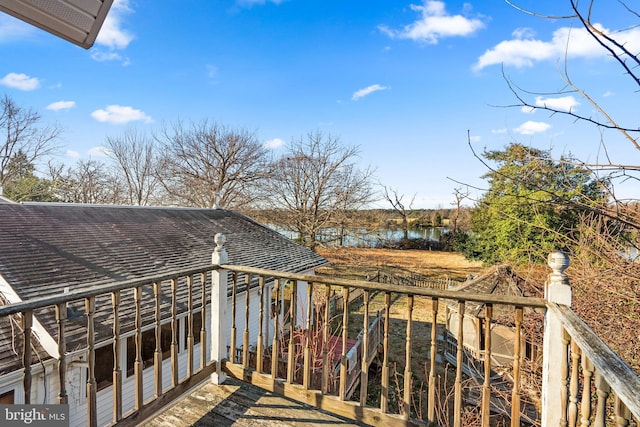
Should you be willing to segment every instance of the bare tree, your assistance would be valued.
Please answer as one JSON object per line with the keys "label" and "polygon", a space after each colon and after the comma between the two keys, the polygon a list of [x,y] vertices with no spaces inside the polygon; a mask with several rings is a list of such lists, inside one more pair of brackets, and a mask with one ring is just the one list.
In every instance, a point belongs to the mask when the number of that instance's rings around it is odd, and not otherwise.
{"label": "bare tree", "polygon": [[454,196],[456,200],[452,205],[455,205],[455,211],[452,216],[452,232],[455,233],[458,231],[458,221],[460,217],[461,213],[462,206],[462,202],[469,197],[470,193],[469,189],[464,190],[459,187],[454,189]]}
{"label": "bare tree", "polygon": [[50,154],[57,148],[56,144],[61,134],[61,129],[55,124],[41,125],[41,115],[30,109],[25,109],[17,105],[9,96],[5,95],[0,101],[0,133],[4,136],[0,140],[0,189],[11,180],[15,178],[14,169],[8,167],[15,156],[19,154],[24,157],[24,161],[29,164],[35,165],[37,161]]}
{"label": "bare tree", "polygon": [[404,195],[399,193],[398,190],[382,185],[385,199],[391,204],[393,208],[397,213],[401,215],[403,236],[404,240],[408,240],[408,218],[412,210],[412,206],[415,200],[415,193],[409,202],[407,206],[404,200]]}
{"label": "bare tree", "polygon": [[122,174],[122,181],[126,184],[124,189],[126,202],[131,205],[148,205],[159,200],[159,192],[162,188],[160,180],[161,175],[164,171],[164,158],[161,154],[154,139],[131,128],[118,137],[107,137],[107,145],[109,149],[109,156],[114,160],[117,173]]}
{"label": "bare tree", "polygon": [[280,225],[297,234],[302,243],[312,248],[317,245],[319,232],[322,228],[334,226],[339,214],[347,210],[357,210],[372,201],[373,193],[371,184],[372,170],[368,169],[362,170],[358,169],[354,161],[358,154],[358,148],[342,146],[338,138],[318,132],[313,132],[298,140],[294,140],[288,145],[286,153],[276,161],[270,178],[265,187],[269,200],[269,206],[280,212]]}
{"label": "bare tree", "polygon": [[118,177],[110,171],[107,165],[101,162],[93,160],[85,161],[79,160],[73,168],[61,164],[49,163],[49,178],[52,184],[54,194],[60,201],[71,203],[100,204],[122,204],[124,200],[123,195],[125,189]]}
{"label": "bare tree", "polygon": [[164,127],[158,138],[163,147],[165,158],[165,171],[160,178],[165,189],[178,203],[194,206],[209,208],[219,205],[229,209],[242,207],[251,202],[255,187],[260,179],[268,173],[267,151],[258,141],[254,135],[243,129],[233,129],[205,120],[186,126],[178,121],[168,128]]}

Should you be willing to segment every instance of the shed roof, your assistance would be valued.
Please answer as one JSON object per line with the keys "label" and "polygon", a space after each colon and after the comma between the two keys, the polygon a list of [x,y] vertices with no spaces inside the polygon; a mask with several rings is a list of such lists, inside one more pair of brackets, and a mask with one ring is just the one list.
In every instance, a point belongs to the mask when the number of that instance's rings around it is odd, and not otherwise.
{"label": "shed roof", "polygon": [[[327,260],[238,212],[216,209],[140,207],[40,203],[0,204],[0,274],[21,300],[62,293],[67,286],[72,290],[86,286],[112,283],[124,280],[168,273],[178,270],[210,265],[214,244],[215,233],[223,233],[227,238],[226,247],[230,263],[254,267],[299,273],[327,264]],[[97,300],[96,326],[97,340],[110,337],[112,318],[109,296]],[[68,349],[83,345],[84,316],[69,320]],[[131,295],[123,294],[121,313],[123,332],[133,327]],[[56,331],[53,310],[39,310],[35,314],[51,335],[55,337]],[[145,323],[153,321],[153,303],[143,304]],[[179,309],[186,306],[187,292],[184,286],[178,286]],[[171,304],[169,292],[165,292],[161,302],[164,308]],[[199,295],[202,284],[196,279],[193,294]],[[80,300],[75,308],[81,315],[85,312]],[[143,298],[151,302],[153,292],[145,292]],[[211,287],[208,279],[204,286]]]}
{"label": "shed roof", "polygon": [[214,209],[135,207],[40,203],[26,204],[0,204],[0,274],[7,280],[22,299],[57,294],[66,286],[73,287],[91,284],[107,283],[209,265],[215,244],[213,238],[216,233],[223,233],[227,238],[226,246],[230,263],[291,272],[302,272],[328,263],[325,259],[276,232],[237,212]]}
{"label": "shed roof", "polygon": [[[539,288],[534,284],[527,281],[518,275],[507,265],[497,265],[492,267],[485,273],[473,279],[467,281],[457,286],[449,288],[449,290],[474,294],[482,294],[525,297],[530,296],[540,297]],[[468,302],[465,306],[465,314],[480,318],[484,318],[484,310],[485,304]],[[505,309],[505,307],[499,306],[494,308],[494,319],[498,319],[504,315],[510,316],[512,311],[511,308]],[[453,301],[447,301],[449,308],[457,311],[457,303]]]}

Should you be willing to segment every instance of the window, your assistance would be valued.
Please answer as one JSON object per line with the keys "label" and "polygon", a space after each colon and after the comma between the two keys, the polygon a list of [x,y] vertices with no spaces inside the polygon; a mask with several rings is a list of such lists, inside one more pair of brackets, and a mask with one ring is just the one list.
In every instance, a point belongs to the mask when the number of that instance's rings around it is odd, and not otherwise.
{"label": "window", "polygon": [[111,386],[113,382],[113,376],[114,358],[112,345],[106,345],[95,350],[95,362],[94,372],[98,391]]}
{"label": "window", "polygon": [[15,395],[15,390],[11,390],[0,394],[0,404],[13,404],[15,403],[14,399]]}
{"label": "window", "polygon": [[[142,344],[141,353],[143,364],[143,369],[154,365],[155,339],[155,328],[142,332]],[[160,345],[162,353],[162,359],[164,360],[171,357],[171,349],[172,335],[171,322],[161,325],[161,341]],[[135,336],[131,336],[127,338],[127,367],[126,365],[127,378],[134,374],[135,359],[136,353]],[[176,343],[179,342],[179,331],[177,331]]]}

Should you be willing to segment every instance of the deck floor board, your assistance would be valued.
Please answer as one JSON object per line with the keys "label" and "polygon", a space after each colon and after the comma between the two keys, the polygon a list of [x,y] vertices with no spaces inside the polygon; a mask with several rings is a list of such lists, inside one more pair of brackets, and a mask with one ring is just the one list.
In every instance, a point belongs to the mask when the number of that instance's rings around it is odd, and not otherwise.
{"label": "deck floor board", "polygon": [[201,427],[214,426],[218,427],[273,426],[277,427],[294,426],[300,427],[323,426],[360,426],[364,425],[317,409],[229,377],[224,385],[216,385],[207,381],[201,384],[179,399],[163,411],[141,424],[145,427],[164,427],[170,425],[174,427],[196,426]]}

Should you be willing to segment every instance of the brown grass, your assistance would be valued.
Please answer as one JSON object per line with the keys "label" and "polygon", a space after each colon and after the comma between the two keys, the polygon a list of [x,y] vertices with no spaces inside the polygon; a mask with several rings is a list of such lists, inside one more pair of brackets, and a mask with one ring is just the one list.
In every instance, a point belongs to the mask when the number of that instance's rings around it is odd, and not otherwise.
{"label": "brown grass", "polygon": [[[362,248],[319,248],[318,253],[329,260],[332,264],[317,270],[318,274],[350,279],[365,279],[373,277],[378,273],[405,275],[417,274],[435,279],[447,278],[463,282],[469,274],[477,275],[485,272],[481,263],[468,261],[459,253],[417,250],[370,249]],[[415,297],[412,315],[412,356],[411,370],[415,380],[424,384],[427,382],[425,366],[428,362],[427,355],[429,351],[432,322],[432,299],[424,297]],[[401,377],[405,364],[405,355],[407,316],[407,297],[403,295],[393,295],[390,310],[390,331],[389,362],[398,368]],[[353,338],[362,329],[363,307],[359,306],[351,311],[349,333]],[[384,293],[376,293],[372,298],[369,308],[371,319],[378,310],[384,310]],[[440,302],[438,312],[438,322],[441,329],[445,320],[444,304]],[[445,366],[439,365],[437,374],[443,374]]]}
{"label": "brown grass", "polygon": [[461,281],[465,280],[468,274],[481,274],[484,270],[481,263],[466,260],[462,254],[451,252],[416,250],[403,250],[356,248],[318,248],[318,253],[333,263],[331,266],[318,269],[320,274],[334,275],[345,278],[362,279],[374,276],[379,270],[388,274],[418,274],[433,278],[448,278]]}

